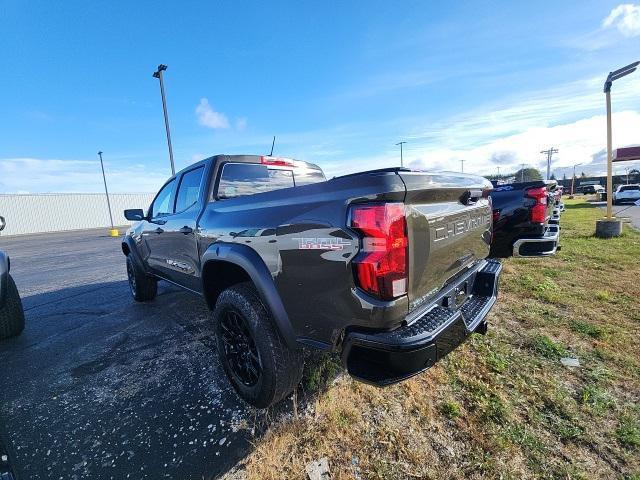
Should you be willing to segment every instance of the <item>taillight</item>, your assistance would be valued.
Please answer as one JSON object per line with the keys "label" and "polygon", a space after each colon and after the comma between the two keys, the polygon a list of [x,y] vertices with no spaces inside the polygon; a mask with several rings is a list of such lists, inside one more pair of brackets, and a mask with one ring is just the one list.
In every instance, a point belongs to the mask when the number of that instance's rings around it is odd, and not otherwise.
{"label": "taillight", "polygon": [[261,164],[265,165],[276,166],[295,166],[294,161],[289,159],[275,157],[265,156],[261,156]]}
{"label": "taillight", "polygon": [[535,200],[535,204],[533,206],[530,211],[530,221],[533,223],[544,223],[546,219],[546,213],[548,197],[546,187],[540,187],[538,188],[531,188],[526,192],[526,196]]}
{"label": "taillight", "polygon": [[355,277],[357,284],[362,290],[383,300],[391,300],[407,293],[408,263],[408,244],[407,229],[404,203],[387,203],[383,204],[359,205],[351,208],[351,227],[362,234],[361,247],[360,252],[353,261]]}

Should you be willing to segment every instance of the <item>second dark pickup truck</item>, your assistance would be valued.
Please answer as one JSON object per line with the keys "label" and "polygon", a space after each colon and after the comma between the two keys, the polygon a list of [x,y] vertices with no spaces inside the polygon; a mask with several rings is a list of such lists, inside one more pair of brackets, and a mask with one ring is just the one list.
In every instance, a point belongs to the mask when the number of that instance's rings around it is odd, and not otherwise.
{"label": "second dark pickup truck", "polygon": [[302,347],[339,352],[347,371],[358,380],[381,386],[402,380],[427,369],[475,332],[484,333],[487,328],[486,317],[496,300],[500,263],[487,259],[491,238],[490,183],[481,177],[461,174],[427,173],[398,168],[371,171],[328,179],[316,165],[296,160],[250,155],[217,155],[190,166],[168,180],[147,210],[126,210],[126,219],[139,221],[127,232],[122,244],[132,294],[137,301],[152,300],[156,294],[158,279],[173,283],[204,297],[212,311],[219,356],[229,379],[240,396],[255,406],[266,407],[290,394],[300,380],[303,366]]}
{"label": "second dark pickup truck", "polygon": [[513,256],[524,257],[542,257],[555,254],[559,247],[560,232],[559,217],[561,208],[556,199],[556,182],[533,181],[529,182],[495,185],[491,194],[493,213],[493,238],[491,246],[491,257],[502,258]]}

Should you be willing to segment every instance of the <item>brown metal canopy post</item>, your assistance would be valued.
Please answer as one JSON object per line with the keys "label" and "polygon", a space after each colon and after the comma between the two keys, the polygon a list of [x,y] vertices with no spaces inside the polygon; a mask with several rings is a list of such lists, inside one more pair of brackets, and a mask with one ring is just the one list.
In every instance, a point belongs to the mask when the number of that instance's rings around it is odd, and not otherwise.
{"label": "brown metal canopy post", "polygon": [[613,217],[612,208],[612,187],[613,189],[612,174],[613,150],[612,147],[612,125],[611,102],[611,88],[614,81],[627,75],[634,72],[640,61],[635,62],[615,71],[609,73],[604,85],[604,91],[606,99],[607,123],[607,217],[610,221]]}

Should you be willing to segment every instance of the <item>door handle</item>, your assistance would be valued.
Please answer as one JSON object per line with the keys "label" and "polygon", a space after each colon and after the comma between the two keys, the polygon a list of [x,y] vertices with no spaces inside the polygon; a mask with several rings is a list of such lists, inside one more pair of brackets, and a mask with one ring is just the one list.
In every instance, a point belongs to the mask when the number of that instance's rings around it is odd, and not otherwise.
{"label": "door handle", "polygon": [[193,233],[193,229],[187,226],[183,226],[179,231],[181,233],[186,234],[184,235]]}
{"label": "door handle", "polygon": [[154,232],[157,234],[160,234],[164,232],[165,231],[161,228],[160,227],[156,228]]}

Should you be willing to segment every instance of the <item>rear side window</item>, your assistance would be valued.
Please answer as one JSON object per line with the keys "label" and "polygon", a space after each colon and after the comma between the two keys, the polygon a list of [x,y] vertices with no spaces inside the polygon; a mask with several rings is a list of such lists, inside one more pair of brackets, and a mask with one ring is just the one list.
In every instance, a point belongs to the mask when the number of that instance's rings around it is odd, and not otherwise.
{"label": "rear side window", "polygon": [[178,191],[176,201],[176,212],[181,212],[192,206],[198,202],[202,177],[204,171],[204,167],[200,167],[185,173],[182,177]]}
{"label": "rear side window", "polygon": [[223,168],[218,187],[217,196],[218,199],[226,199],[266,192],[280,189],[289,188],[294,186],[293,174],[291,170],[269,169],[264,165],[252,164],[226,163]]}
{"label": "rear side window", "polygon": [[155,218],[170,215],[173,213],[173,196],[175,185],[175,179],[173,179],[163,187],[152,204],[150,211],[151,218]]}

